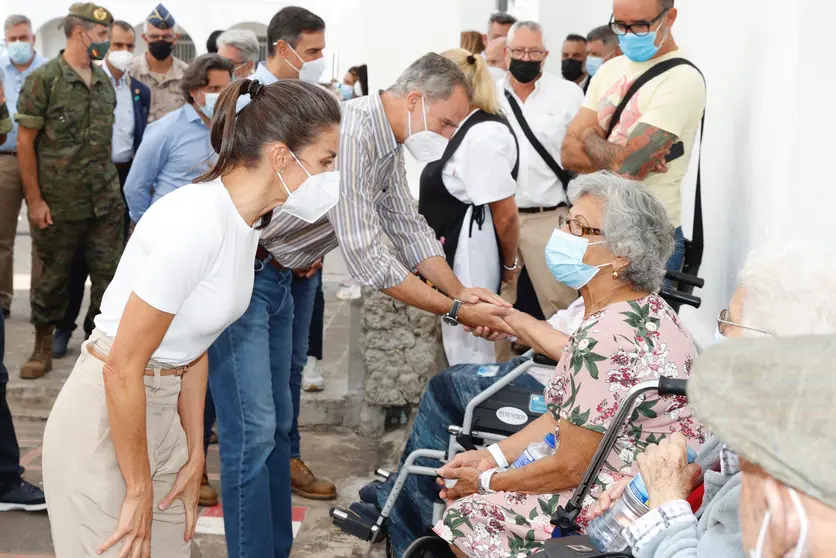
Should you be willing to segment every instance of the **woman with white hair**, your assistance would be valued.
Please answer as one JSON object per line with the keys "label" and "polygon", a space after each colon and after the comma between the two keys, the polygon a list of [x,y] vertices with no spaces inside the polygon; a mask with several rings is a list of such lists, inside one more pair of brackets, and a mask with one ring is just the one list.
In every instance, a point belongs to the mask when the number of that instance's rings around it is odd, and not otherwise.
{"label": "woman with white hair", "polygon": [[[561,356],[544,394],[549,411],[516,434],[487,449],[460,454],[438,473],[446,479],[458,479],[454,487],[440,492],[451,504],[434,531],[467,556],[526,556],[538,550],[552,534],[551,518],[559,505],[566,505],[608,428],[626,392],[642,380],[663,377],[688,378],[696,350],[675,313],[659,295],[666,263],[674,249],[674,232],[663,206],[642,184],[604,172],[577,177],[569,186],[569,198],[573,205],[560,230],[555,230],[546,247],[546,262],[556,279],[580,291],[585,307],[585,318],[576,332],[569,338],[525,314],[513,313],[504,319],[524,343],[546,354]],[[705,439],[682,397],[647,398],[638,408],[607,458],[605,470],[598,475],[577,521],[586,526],[586,510],[602,490],[630,473],[635,458],[646,446],[673,433],[681,433],[696,450]],[[505,470],[531,443],[542,441],[547,434],[555,434],[556,453],[517,469]]]}
{"label": "woman with white hair", "polygon": [[[743,511],[741,495],[745,473],[734,451],[737,447],[713,426],[713,415],[707,414],[705,419],[717,435],[707,442],[698,456],[696,465],[688,466],[682,440],[666,440],[637,457],[639,468],[648,489],[653,509],[624,532],[636,558],[667,558],[744,556],[744,539],[741,535],[741,524],[750,514]],[[727,308],[720,312],[715,336],[718,342],[756,337],[789,337],[836,334],[836,253],[821,246],[766,245],[751,253],[740,275],[740,282]],[[748,397],[747,390],[768,391],[776,398],[794,390],[799,381],[790,370],[770,365],[768,373],[757,375],[759,385],[751,384],[730,395],[733,406],[739,397]],[[597,516],[623,493],[624,483],[618,483],[602,496],[591,515]],[[695,514],[685,500],[696,486],[705,490],[701,505]],[[772,415],[780,414],[777,401],[764,401],[763,406]],[[805,352],[789,345],[796,358],[804,358]],[[692,385],[705,380],[696,374],[689,388],[689,398]],[[791,386],[781,387],[789,377]]]}

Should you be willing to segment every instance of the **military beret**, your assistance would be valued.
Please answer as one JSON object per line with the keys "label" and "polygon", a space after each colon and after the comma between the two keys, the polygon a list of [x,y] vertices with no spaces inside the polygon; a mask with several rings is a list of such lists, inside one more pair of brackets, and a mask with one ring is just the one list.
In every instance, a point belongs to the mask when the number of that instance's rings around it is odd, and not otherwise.
{"label": "military beret", "polygon": [[74,16],[87,21],[108,26],[111,25],[114,19],[111,13],[106,9],[93,3],[75,3],[70,6],[69,15]]}
{"label": "military beret", "polygon": [[175,20],[168,10],[161,4],[158,4],[156,8],[151,13],[146,20],[150,24],[159,29],[166,30],[175,28]]}

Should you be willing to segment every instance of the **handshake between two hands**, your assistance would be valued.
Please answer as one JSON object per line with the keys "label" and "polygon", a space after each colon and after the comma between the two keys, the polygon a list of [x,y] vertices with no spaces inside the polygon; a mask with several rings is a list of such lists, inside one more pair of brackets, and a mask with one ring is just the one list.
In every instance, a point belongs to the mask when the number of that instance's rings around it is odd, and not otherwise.
{"label": "handshake between two hands", "polygon": [[458,315],[458,321],[464,326],[466,331],[470,332],[479,337],[492,341],[517,337],[517,333],[505,320],[516,312],[510,304],[497,295],[483,288],[465,288],[454,297],[463,303]]}

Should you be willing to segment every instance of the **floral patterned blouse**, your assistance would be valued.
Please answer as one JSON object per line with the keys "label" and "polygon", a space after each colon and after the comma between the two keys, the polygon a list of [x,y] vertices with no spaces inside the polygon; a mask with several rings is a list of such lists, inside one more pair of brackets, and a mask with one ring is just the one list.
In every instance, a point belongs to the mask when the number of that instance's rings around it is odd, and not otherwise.
{"label": "floral patterned blouse", "polygon": [[[586,318],[571,338],[545,392],[547,407],[557,421],[564,419],[575,425],[602,433],[606,432],[626,392],[640,382],[664,377],[688,378],[696,353],[694,344],[676,314],[664,300],[655,293],[642,299],[615,303]],[[575,490],[569,490],[558,494],[537,496],[511,493],[499,493],[485,496],[471,495],[451,504],[434,531],[470,556],[496,558],[507,556],[522,558],[538,550],[551,535],[552,528],[549,521],[558,506],[567,504]],[[681,432],[696,451],[706,440],[702,426],[695,422],[684,398],[648,395],[636,407],[589,492],[578,520],[583,529],[587,525],[586,510],[609,485],[630,474],[637,454],[674,432]],[[559,428],[555,437],[559,446]]]}

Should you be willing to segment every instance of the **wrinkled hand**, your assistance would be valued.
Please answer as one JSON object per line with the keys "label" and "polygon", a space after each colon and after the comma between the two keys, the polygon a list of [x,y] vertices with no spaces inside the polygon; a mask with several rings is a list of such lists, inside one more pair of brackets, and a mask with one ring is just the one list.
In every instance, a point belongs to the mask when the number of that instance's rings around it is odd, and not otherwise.
{"label": "wrinkled hand", "polygon": [[151,558],[151,530],[153,515],[153,490],[150,483],[137,495],[126,496],[122,503],[118,525],[114,534],[99,547],[96,554],[102,554],[112,548],[120,541],[124,541],[117,558]]}
{"label": "wrinkled hand", "polygon": [[160,510],[166,510],[178,499],[182,500],[185,508],[186,522],[184,541],[188,542],[193,538],[197,519],[199,494],[204,467],[203,458],[188,462],[179,470],[174,484],[167,495],[161,500],[158,506]]}
{"label": "wrinkled hand", "polygon": [[322,261],[323,260],[319,259],[310,266],[311,267],[294,269],[293,272],[296,275],[301,278],[310,278],[314,276],[317,272],[323,268]]}
{"label": "wrinkled hand", "polygon": [[35,224],[38,228],[42,230],[53,224],[50,208],[44,200],[40,199],[31,203],[31,204],[27,202],[30,221]]}
{"label": "wrinkled hand", "polygon": [[508,333],[492,330],[488,327],[478,326],[474,328],[467,326],[463,326],[465,331],[468,333],[472,333],[474,336],[482,338],[492,342],[519,337],[516,334],[512,335]]}
{"label": "wrinkled hand", "polygon": [[604,514],[622,495],[625,489],[633,477],[628,477],[615,483],[611,484],[609,488],[600,495],[597,501],[591,505],[588,511],[588,517],[590,521]]}
{"label": "wrinkled hand", "polygon": [[[478,489],[477,482],[482,471],[472,468],[456,468],[454,469],[446,468],[439,471],[439,475],[443,471],[442,478],[437,478],[437,483],[443,487],[440,492],[440,497],[442,500],[453,501],[477,493]],[[457,480],[456,485],[450,488],[446,488],[445,481],[453,479]]]}
{"label": "wrinkled hand", "polygon": [[505,322],[503,318],[510,315],[514,311],[513,308],[496,306],[491,304],[483,303],[472,305],[465,305],[460,309],[458,318],[460,323],[472,328],[483,327],[487,327],[496,332],[501,332],[511,335],[515,334],[514,330]]}
{"label": "wrinkled hand", "polygon": [[457,454],[452,460],[439,470],[439,474],[443,477],[446,471],[459,468],[472,468],[482,472],[497,467],[498,465],[488,450],[485,449],[481,450],[473,450]]}
{"label": "wrinkled hand", "polygon": [[485,302],[494,305],[505,308],[510,308],[513,306],[498,295],[484,288],[474,287],[476,288],[465,288],[455,294],[454,298],[466,304],[470,304],[474,305],[481,302]]}
{"label": "wrinkled hand", "polygon": [[701,470],[697,464],[688,464],[686,440],[682,434],[675,433],[664,439],[657,445],[649,445],[645,453],[639,454],[636,460],[641,474],[648,490],[650,508],[654,508],[668,502],[686,499],[698,483]]}

